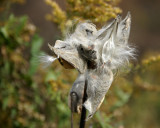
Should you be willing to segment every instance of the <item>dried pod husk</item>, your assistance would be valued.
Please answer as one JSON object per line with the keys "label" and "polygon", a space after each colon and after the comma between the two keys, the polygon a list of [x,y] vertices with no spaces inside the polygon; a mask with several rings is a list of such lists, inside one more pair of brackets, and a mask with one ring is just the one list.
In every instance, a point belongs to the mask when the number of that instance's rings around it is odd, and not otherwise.
{"label": "dried pod husk", "polygon": [[87,99],[84,104],[85,108],[89,111],[88,118],[87,116],[86,120],[90,119],[99,108],[101,105],[107,92],[110,87],[113,80],[113,74],[111,70],[105,65],[103,65],[94,70],[89,70],[86,76],[87,76],[88,85],[87,86],[87,97],[88,95]]}
{"label": "dried pod husk", "polygon": [[97,32],[97,37],[95,41],[95,48],[94,50],[96,51],[97,55],[96,55],[98,59],[97,58],[97,63],[99,63],[101,61],[107,65],[110,69],[114,70],[124,66],[128,63],[130,59],[136,59],[134,58],[135,54],[135,48],[131,47],[128,43],[129,33],[130,35],[131,20],[131,16],[129,12],[128,12],[127,16],[122,20],[123,19],[119,16],[110,24],[104,27]]}
{"label": "dried pod husk", "polygon": [[87,64],[85,60],[84,62],[84,59],[80,56],[76,47],[71,46],[68,44],[67,44],[63,41],[61,41],[57,40],[54,47],[49,44],[50,45],[48,45],[50,49],[54,52],[55,55],[59,56],[60,60],[59,58],[61,64],[66,68],[73,68],[73,67],[77,69],[80,73],[84,73],[87,67]]}
{"label": "dried pod husk", "polygon": [[96,25],[92,24],[94,23],[87,22],[83,22],[78,24],[77,25],[75,31],[73,34],[74,37],[77,38],[86,38],[90,40],[92,40],[95,36],[97,33]]}
{"label": "dried pod husk", "polygon": [[69,108],[70,108],[72,112],[77,113],[81,113],[82,108],[83,94],[84,92],[85,78],[84,74],[79,74],[79,75],[73,84],[72,88],[71,89],[68,98],[69,96],[68,101],[68,102]]}
{"label": "dried pod husk", "polygon": [[128,42],[129,37],[130,33],[131,23],[131,15],[129,11],[127,15],[123,20],[122,20],[119,22],[117,31],[116,32],[116,41],[118,41],[122,43],[127,44]]}

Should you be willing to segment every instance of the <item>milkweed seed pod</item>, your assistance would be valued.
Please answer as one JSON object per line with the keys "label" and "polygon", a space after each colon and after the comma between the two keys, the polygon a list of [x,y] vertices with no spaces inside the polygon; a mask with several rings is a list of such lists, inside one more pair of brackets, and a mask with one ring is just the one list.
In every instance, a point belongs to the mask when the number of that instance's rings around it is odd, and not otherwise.
{"label": "milkweed seed pod", "polygon": [[[110,25],[106,27],[107,28],[99,31],[101,32],[99,35],[97,39],[95,48],[98,48],[94,51],[99,51],[97,57],[103,62],[101,63],[106,63],[108,67],[112,69],[116,69],[120,67],[126,65],[124,64],[128,63],[131,58],[134,58],[134,55],[135,49],[128,44],[128,40],[130,31],[131,21],[131,16],[129,12],[124,20],[123,21],[119,15]],[[104,33],[109,33],[109,35],[104,36]],[[104,45],[99,45],[99,43],[100,42]]]}
{"label": "milkweed seed pod", "polygon": [[[94,25],[90,23],[79,23],[76,28],[74,33],[68,36],[64,41],[58,40],[56,42],[54,46],[48,45],[51,50],[53,51],[56,56],[59,56],[59,59],[62,65],[67,68],[67,67],[72,68],[76,68],[80,73],[84,73],[86,71],[87,67],[87,62],[85,61],[84,60],[79,53],[79,52],[77,48],[82,42],[85,45],[89,43],[93,38],[97,31]],[[68,65],[70,66],[65,66]]]}
{"label": "milkweed seed pod", "polygon": [[89,112],[87,119],[91,118],[96,111],[100,106],[112,82],[113,78],[112,70],[116,69],[122,66],[127,63],[128,63],[130,58],[134,58],[134,53],[135,49],[129,46],[128,41],[130,29],[131,21],[131,17],[129,12],[124,20],[123,21],[119,15],[112,23],[107,26],[106,26],[99,30],[98,31],[92,48],[88,47],[83,46],[85,45],[80,45],[80,49],[84,49],[79,53],[88,61],[89,61],[93,62],[97,64],[95,69],[89,69],[88,71],[87,78],[88,84],[87,89],[87,93],[88,97],[86,103],[85,101],[84,105]]}
{"label": "milkweed seed pod", "polygon": [[73,84],[69,94],[68,105],[69,103],[69,108],[70,108],[72,112],[81,113],[82,107],[82,102],[84,90],[85,81],[85,77],[84,74],[79,74],[79,75],[76,80]]}
{"label": "milkweed seed pod", "polygon": [[87,97],[88,95],[87,99],[84,104],[85,107],[89,112],[88,116],[86,120],[90,119],[99,108],[101,105],[107,92],[110,87],[113,80],[113,75],[112,71],[106,66],[104,65],[102,66],[101,66],[94,70],[89,70],[86,76],[87,76],[88,85],[87,86]]}
{"label": "milkweed seed pod", "polygon": [[128,44],[128,40],[130,32],[131,20],[131,16],[129,12],[123,21],[120,16],[119,16],[108,25],[106,25],[96,32],[96,33],[90,42],[90,43],[81,44],[79,45],[80,53],[85,59],[93,62],[100,66],[101,65],[104,63],[105,63],[112,69],[116,69],[122,66],[123,66],[127,61],[128,63],[130,58],[134,58],[134,55],[135,49],[129,46],[131,45]]}
{"label": "milkweed seed pod", "polygon": [[[48,60],[53,60],[58,59],[62,65],[66,68],[76,68],[80,74],[77,79],[74,83],[71,89],[69,96],[69,105],[72,112],[76,112],[80,113],[81,111],[82,105],[87,109],[89,113],[87,119],[87,120],[91,118],[101,105],[107,92],[111,85],[113,80],[113,75],[112,71],[121,67],[128,63],[131,58],[134,58],[135,54],[135,49],[129,45],[128,40],[130,32],[131,20],[131,16],[129,12],[126,17],[122,21],[122,19],[119,15],[114,21],[98,30],[96,28],[94,24],[90,23],[79,23],[76,28],[74,32],[70,35],[68,35],[64,41],[57,40],[54,46],[49,45],[49,48],[53,51],[55,58],[48,57]],[[85,83],[85,79],[87,79],[87,99],[84,104],[82,102],[83,92]]]}
{"label": "milkweed seed pod", "polygon": [[[80,57],[76,48],[72,47],[64,42],[57,40],[55,45],[53,48],[50,44],[49,46],[52,51],[58,56],[59,56],[60,60],[60,61],[65,68],[65,63],[67,63],[67,65],[72,65],[69,67],[73,67],[77,69],[80,73],[84,73],[87,67],[87,65],[85,61]],[[59,44],[59,42],[61,46],[62,46],[64,47],[60,47],[56,48]],[[62,45],[63,43],[64,45],[64,46]]]}

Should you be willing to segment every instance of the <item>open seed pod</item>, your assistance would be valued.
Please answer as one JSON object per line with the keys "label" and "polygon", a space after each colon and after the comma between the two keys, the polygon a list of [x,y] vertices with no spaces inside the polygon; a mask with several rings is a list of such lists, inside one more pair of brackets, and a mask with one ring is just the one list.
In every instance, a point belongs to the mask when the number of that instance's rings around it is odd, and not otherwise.
{"label": "open seed pod", "polygon": [[87,64],[85,60],[84,62],[84,60],[79,54],[77,48],[76,48],[72,46],[71,46],[63,41],[57,40],[54,47],[49,44],[48,43],[49,48],[53,51],[56,56],[59,56],[59,60],[62,65],[66,68],[76,68],[80,73],[84,73],[87,67]]}
{"label": "open seed pod", "polygon": [[88,85],[87,86],[87,99],[84,104],[85,108],[87,109],[89,113],[86,119],[87,120],[91,118],[92,118],[92,117],[99,108],[101,105],[104,99],[106,94],[110,87],[113,80],[113,74],[111,70],[105,65],[104,65],[102,66],[101,66],[94,70],[89,70],[86,76],[87,76]]}
{"label": "open seed pod", "polygon": [[[69,106],[72,112],[76,112],[80,113],[83,105],[87,109],[89,113],[86,120],[90,119],[100,107],[105,97],[105,96],[111,85],[114,77],[112,71],[121,67],[128,63],[130,59],[134,57],[134,49],[128,44],[129,32],[130,34],[131,16],[129,12],[124,20],[119,16],[110,24],[104,27],[97,31],[94,25],[88,24],[83,23],[78,25],[74,33],[67,38],[63,41],[57,40],[54,46],[48,45],[58,59],[61,64],[66,68],[76,68],[80,74],[77,79],[74,83],[71,89],[69,96]],[[83,103],[82,98],[83,100],[84,86],[87,85],[87,100]]]}

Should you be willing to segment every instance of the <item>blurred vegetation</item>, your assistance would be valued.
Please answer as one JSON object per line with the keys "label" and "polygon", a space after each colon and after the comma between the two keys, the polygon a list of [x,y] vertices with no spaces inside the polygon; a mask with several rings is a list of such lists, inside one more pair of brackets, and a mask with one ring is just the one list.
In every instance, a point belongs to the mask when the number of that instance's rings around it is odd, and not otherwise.
{"label": "blurred vegetation", "polygon": [[57,24],[63,36],[66,34],[66,28],[69,28],[74,25],[73,21],[76,22],[76,19],[79,23],[80,21],[89,20],[93,22],[93,23],[98,24],[103,23],[112,18],[118,16],[116,15],[122,12],[122,10],[116,6],[119,2],[119,0],[66,0],[66,8],[64,11],[55,1],[51,0],[45,0],[48,5],[51,6],[52,10],[52,13],[47,15],[46,18],[51,21]]}
{"label": "blurred vegetation", "polygon": [[[12,4],[14,3],[18,3],[22,4],[25,3],[25,0],[1,0],[0,3],[0,13],[2,16],[2,12],[5,13],[7,9],[9,9]],[[3,17],[1,17],[1,18],[2,18]]]}
{"label": "blurred vegetation", "polygon": [[[45,71],[39,67],[39,63],[36,56],[42,53],[40,49],[44,40],[37,34],[36,27],[32,24],[30,22],[27,16],[16,17],[12,14],[7,15],[3,13],[3,17],[1,17],[0,26],[0,73],[0,128],[7,128],[59,128],[70,127],[70,111],[68,107],[67,99],[69,90],[77,75],[76,70],[67,70],[60,66],[60,64],[56,61],[49,69]],[[146,53],[139,62],[138,64],[130,64],[128,68],[125,69],[125,74],[122,73],[116,77],[112,85],[101,108],[91,120],[87,123],[87,127],[92,126],[95,128],[160,128],[159,118],[160,120],[160,78],[159,80],[160,72],[160,53]],[[65,11],[60,8],[56,2],[49,0],[45,1],[53,8],[53,12],[46,17],[58,25],[62,34],[64,34],[68,25],[72,25],[71,21],[75,19],[82,20],[90,20],[99,25],[116,16],[116,14],[122,12],[117,6],[119,0],[101,0],[97,1],[91,0],[76,1],[70,0],[66,0],[67,7]],[[74,115],[74,125],[78,128],[79,117],[78,115]],[[3,7],[3,11],[6,11],[4,7],[8,8],[8,4],[13,1],[8,0]]]}

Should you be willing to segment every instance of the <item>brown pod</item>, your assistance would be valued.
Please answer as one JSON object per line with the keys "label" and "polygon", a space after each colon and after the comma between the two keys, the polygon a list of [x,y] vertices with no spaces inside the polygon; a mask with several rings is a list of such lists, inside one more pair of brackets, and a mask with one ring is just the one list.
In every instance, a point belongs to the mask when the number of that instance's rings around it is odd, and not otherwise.
{"label": "brown pod", "polygon": [[74,69],[76,67],[73,67],[70,63],[66,61],[62,58],[59,57],[58,59],[60,63],[64,68],[69,69]]}

